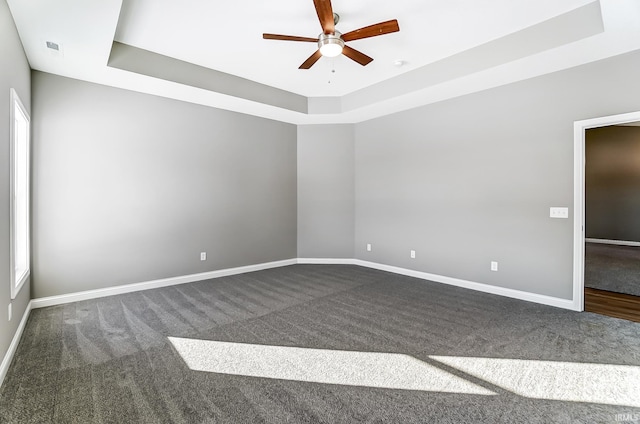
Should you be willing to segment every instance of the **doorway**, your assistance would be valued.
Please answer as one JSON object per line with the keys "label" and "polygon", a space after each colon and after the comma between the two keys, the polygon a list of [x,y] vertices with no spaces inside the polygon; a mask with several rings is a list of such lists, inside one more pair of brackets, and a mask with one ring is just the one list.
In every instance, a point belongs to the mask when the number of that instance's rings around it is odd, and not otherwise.
{"label": "doorway", "polygon": [[640,112],[575,122],[574,128],[574,275],[574,306],[578,309],[640,322],[640,222],[635,223],[640,207],[640,195],[636,195],[640,186],[640,125]]}

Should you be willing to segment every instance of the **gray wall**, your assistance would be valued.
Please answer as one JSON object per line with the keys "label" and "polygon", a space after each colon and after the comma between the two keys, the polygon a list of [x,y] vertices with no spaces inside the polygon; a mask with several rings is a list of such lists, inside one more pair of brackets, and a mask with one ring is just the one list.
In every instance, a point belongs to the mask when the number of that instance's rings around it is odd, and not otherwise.
{"label": "gray wall", "polygon": [[[202,106],[79,81],[34,71],[32,76],[34,160],[33,193],[33,296],[41,297],[292,258],[296,257],[296,126]],[[200,251],[208,252],[208,261],[200,262]]]}
{"label": "gray wall", "polygon": [[586,157],[585,174],[585,228],[586,236],[592,238],[633,241],[640,242],[640,127],[632,126],[610,126],[586,130],[585,153]]}
{"label": "gray wall", "polygon": [[[13,301],[11,300],[10,285],[10,225],[9,221],[10,205],[10,163],[9,159],[10,139],[10,88],[14,88],[26,108],[30,111],[31,100],[30,69],[25,55],[14,23],[7,4],[5,0],[0,0],[0,154],[0,361],[5,355],[30,299],[30,284],[26,283]],[[12,320],[8,322],[8,306],[12,302]]]}
{"label": "gray wall", "polygon": [[307,258],[353,258],[354,222],[354,140],[353,125],[307,125],[298,127],[298,257]]}
{"label": "gray wall", "polygon": [[[462,279],[567,299],[572,298],[572,219],[549,219],[549,206],[568,206],[573,213],[573,122],[578,120],[640,110],[640,85],[638,79],[640,52],[630,54],[396,114],[356,125],[355,250],[356,258]],[[491,260],[499,262],[499,272],[490,272]],[[409,259],[409,249],[417,250],[417,259]],[[365,243],[373,243],[372,252],[365,251]]]}

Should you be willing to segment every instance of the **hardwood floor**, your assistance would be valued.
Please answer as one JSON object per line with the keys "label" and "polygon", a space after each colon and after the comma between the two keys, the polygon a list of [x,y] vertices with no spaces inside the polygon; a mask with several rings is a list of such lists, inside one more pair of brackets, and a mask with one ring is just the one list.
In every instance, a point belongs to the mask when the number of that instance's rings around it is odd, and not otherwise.
{"label": "hardwood floor", "polygon": [[589,288],[585,288],[584,296],[585,304],[585,311],[633,321],[640,322],[640,297],[624,294]]}

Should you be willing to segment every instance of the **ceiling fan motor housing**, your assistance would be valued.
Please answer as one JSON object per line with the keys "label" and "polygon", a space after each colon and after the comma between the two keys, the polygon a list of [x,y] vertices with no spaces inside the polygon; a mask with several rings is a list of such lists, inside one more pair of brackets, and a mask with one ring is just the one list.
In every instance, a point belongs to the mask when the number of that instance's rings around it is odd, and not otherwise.
{"label": "ceiling fan motor housing", "polygon": [[320,34],[318,40],[318,47],[321,52],[323,56],[330,57],[335,57],[341,54],[344,47],[344,42],[341,37],[342,35],[340,32],[336,31],[332,34]]}

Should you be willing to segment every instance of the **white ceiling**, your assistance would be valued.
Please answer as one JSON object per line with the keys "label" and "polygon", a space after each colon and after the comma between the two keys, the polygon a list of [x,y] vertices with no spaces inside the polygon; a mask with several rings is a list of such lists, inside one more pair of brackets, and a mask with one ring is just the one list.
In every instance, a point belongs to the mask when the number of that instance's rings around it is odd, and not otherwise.
{"label": "white ceiling", "polygon": [[[333,10],[342,16],[336,28],[344,33],[364,26],[391,19],[399,20],[400,32],[347,43],[375,59],[364,68],[344,56],[334,59],[322,58],[309,70],[299,70],[298,66],[317,49],[314,43],[262,40],[262,32],[315,37],[322,31],[311,0],[291,0],[269,1],[244,0],[225,2],[194,0],[171,1],[167,0],[7,0],[32,69],[299,124],[335,122],[357,122],[425,104],[594,61],[640,48],[640,0],[510,0],[333,0]],[[135,72],[107,65],[114,41],[212,70],[225,73],[308,98],[311,110],[307,113],[261,101],[232,90],[219,90],[187,83],[188,78],[169,80],[149,72]],[[46,41],[57,42],[62,48],[58,54],[46,48]],[[399,60],[405,63],[399,67],[393,63]]]}

